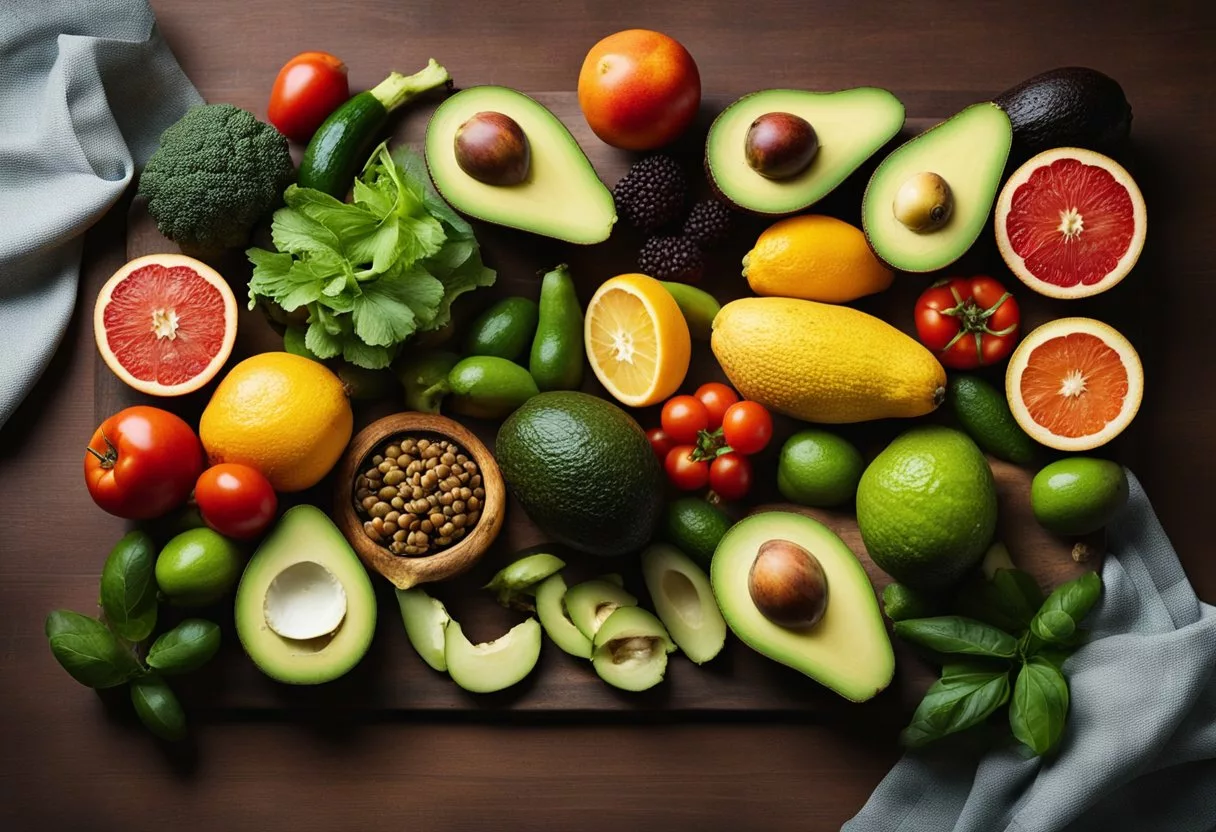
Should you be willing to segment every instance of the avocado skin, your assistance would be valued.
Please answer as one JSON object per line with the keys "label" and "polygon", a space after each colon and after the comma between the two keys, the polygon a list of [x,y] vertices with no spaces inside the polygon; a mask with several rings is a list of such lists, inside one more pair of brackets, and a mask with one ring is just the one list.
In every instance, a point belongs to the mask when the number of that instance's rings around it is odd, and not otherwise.
{"label": "avocado skin", "polygon": [[1131,108],[1118,81],[1096,70],[1082,67],[1067,67],[1050,70],[1026,80],[996,97],[994,101],[1009,117],[1013,128],[1014,148],[1010,158],[1020,162],[1043,150],[1065,146],[1082,147],[1117,157],[1125,148],[1130,131],[1132,116]]}

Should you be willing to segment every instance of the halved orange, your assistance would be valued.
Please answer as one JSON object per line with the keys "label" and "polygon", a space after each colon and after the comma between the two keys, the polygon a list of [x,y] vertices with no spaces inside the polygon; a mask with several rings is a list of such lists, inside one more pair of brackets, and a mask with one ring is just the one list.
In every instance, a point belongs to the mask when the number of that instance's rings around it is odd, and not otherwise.
{"label": "halved orange", "polygon": [[155,254],[133,259],[117,271],[100,290],[94,310],[94,327],[96,344],[105,363],[124,383],[148,395],[175,396],[193,392],[211,380],[220,370],[231,353],[237,329],[237,302],[227,282],[214,269],[195,259],[178,254]]}
{"label": "halved orange", "polygon": [[642,407],[658,403],[672,395],[682,383],[687,372],[691,353],[691,340],[687,324],[675,300],[658,280],[642,274],[625,274],[610,279],[600,286],[588,306],[585,319],[585,341],[588,358],[596,375],[605,388],[620,402],[630,407]]}
{"label": "halved orange", "polygon": [[1006,374],[1006,394],[1014,418],[1029,435],[1044,446],[1064,451],[1085,451],[1104,445],[1122,432],[1134,418],[1142,401],[1144,378],[1142,365],[1136,350],[1124,336],[1106,324],[1086,317],[1062,318],[1040,326],[1025,337],[1011,357]]}

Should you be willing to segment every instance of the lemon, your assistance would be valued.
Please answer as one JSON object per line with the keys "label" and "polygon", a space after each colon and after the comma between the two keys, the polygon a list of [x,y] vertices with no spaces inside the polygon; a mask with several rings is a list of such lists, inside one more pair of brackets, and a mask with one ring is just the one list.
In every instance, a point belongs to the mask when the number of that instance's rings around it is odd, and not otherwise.
{"label": "lemon", "polygon": [[262,471],[277,491],[287,492],[303,490],[319,482],[337,462],[352,434],[353,415],[341,381],[332,371],[315,361],[281,351],[254,355],[235,366],[219,384],[201,417],[199,433],[212,465],[222,462],[242,463]]}
{"label": "lemon", "polygon": [[832,217],[820,215],[803,215],[779,221],[762,233],[753,248],[743,259],[743,273],[756,295],[777,296],[832,303],[843,303],[887,289],[893,281],[893,272],[876,258],[859,228]]}
{"label": "lemon", "polygon": [[691,353],[691,339],[686,321],[677,303],[660,281],[642,274],[624,274],[610,279],[600,286],[588,305],[585,321],[586,351],[593,370],[601,383],[619,402],[632,407],[644,407],[665,400],[679,388],[687,372]]}

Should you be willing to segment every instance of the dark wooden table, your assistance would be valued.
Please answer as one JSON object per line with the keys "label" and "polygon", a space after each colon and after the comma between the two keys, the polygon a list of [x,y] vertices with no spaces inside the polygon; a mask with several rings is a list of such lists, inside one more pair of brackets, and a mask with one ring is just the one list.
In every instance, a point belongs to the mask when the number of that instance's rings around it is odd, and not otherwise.
{"label": "dark wooden table", "polygon": [[[88,314],[98,286],[123,261],[125,209],[111,213],[88,235],[79,310],[49,373],[0,436],[0,716],[0,828],[12,830],[245,829],[835,829],[857,810],[899,754],[886,720],[832,723],[752,721],[609,722],[397,720],[350,723],[292,716],[204,721],[192,748],[168,754],[129,722],[108,717],[99,699],[70,683],[51,658],[40,629],[47,610],[61,605],[86,610],[95,602],[98,565],[122,524],[91,506],[80,475],[80,450],[92,429],[94,352]],[[300,50],[323,48],[346,58],[355,88],[371,86],[391,67],[409,71],[433,54],[462,84],[499,83],[527,90],[572,89],[585,49],[606,33],[638,25],[677,36],[697,58],[706,90],[736,95],[769,85],[829,89],[868,84],[890,88],[906,102],[910,115],[950,113],[1045,68],[1071,64],[1091,65],[1119,77],[1134,105],[1137,170],[1150,207],[1153,272],[1136,275],[1154,286],[1142,314],[1156,319],[1133,467],[1145,484],[1201,598],[1216,601],[1216,572],[1207,525],[1216,489],[1216,365],[1209,348],[1216,298],[1212,229],[1216,221],[1216,118],[1209,99],[1216,72],[1216,28],[1208,0],[1136,2],[899,2],[756,0],[750,3],[587,3],[338,1],[154,0],[163,32],[204,96],[261,111],[278,65]]]}

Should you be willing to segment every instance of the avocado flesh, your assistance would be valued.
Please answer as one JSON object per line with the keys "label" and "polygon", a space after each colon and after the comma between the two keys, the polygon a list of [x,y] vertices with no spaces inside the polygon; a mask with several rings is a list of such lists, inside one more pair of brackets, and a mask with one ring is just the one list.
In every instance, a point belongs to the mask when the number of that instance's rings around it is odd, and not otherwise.
{"label": "avocado flesh", "polygon": [[[460,91],[440,104],[429,121],[425,142],[425,154],[432,179],[439,192],[455,209],[474,218],[578,244],[594,244],[607,239],[617,218],[612,193],[606,188],[569,130],[547,108],[520,92],[500,86],[479,86]],[[530,145],[530,165],[525,179],[515,186],[490,186],[469,176],[456,162],[455,133],[472,116],[486,111],[502,113],[520,125]]]}
{"label": "avocado flesh", "polygon": [[623,607],[636,607],[637,599],[619,586],[607,580],[601,579],[593,579],[579,584],[567,590],[564,598],[564,602],[568,616],[581,633],[589,640],[593,640],[604,621],[617,609]]}
{"label": "avocado flesh", "polygon": [[592,652],[592,642],[574,624],[566,614],[563,601],[567,591],[566,583],[560,574],[555,574],[541,582],[536,588],[535,602],[537,614],[544,630],[551,640],[566,653],[579,658],[590,659]]}
{"label": "avocado flesh", "polygon": [[[236,630],[245,652],[261,671],[272,678],[290,684],[319,684],[342,676],[357,664],[367,651],[374,634],[377,610],[374,592],[366,570],[337,527],[321,510],[309,505],[300,505],[287,510],[248,562],[238,587],[234,607]],[[347,599],[346,613],[338,627],[331,635],[316,639],[298,640],[282,637],[270,628],[265,619],[264,604],[271,582],[287,568],[305,561],[315,562],[329,571],[341,584]]]}
{"label": "avocado flesh", "polygon": [[[863,228],[874,253],[892,268],[906,272],[928,272],[944,268],[965,254],[986,227],[1001,181],[1013,138],[1009,118],[997,105],[987,102],[973,105],[896,148],[876,169],[863,196],[862,212]],[[948,183],[953,200],[953,210],[944,224],[935,230],[918,234],[896,219],[893,209],[896,194],[908,179],[922,172],[936,173]]]}
{"label": "avocado flesh", "polygon": [[459,623],[453,619],[447,626],[445,637],[445,655],[448,671],[453,681],[464,690],[475,693],[489,693],[505,689],[523,680],[534,668],[539,658],[541,646],[541,627],[535,618],[529,618],[494,641],[473,645],[464,635]]}
{"label": "avocado flesh", "polygon": [[[827,93],[782,89],[765,90],[748,95],[728,106],[712,124],[706,140],[705,167],[716,190],[737,208],[759,214],[780,215],[801,211],[826,196],[895,135],[904,124],[904,105],[890,92],[878,88],[866,87]],[[745,140],[750,126],[759,116],[775,112],[791,113],[808,121],[819,138],[819,149],[805,171],[783,180],[768,179],[750,167],[745,157]]]}
{"label": "avocado flesh", "polygon": [[447,671],[445,654],[445,630],[451,619],[442,602],[430,597],[425,591],[416,588],[406,590],[396,589],[396,595],[408,639],[417,653],[429,666],[438,671]]}
{"label": "avocado flesh", "polygon": [[668,653],[674,651],[675,646],[659,620],[648,611],[635,607],[620,607],[605,620],[594,641],[592,660],[595,670],[602,680],[617,688],[630,691],[645,690],[661,682],[665,674]]}
{"label": "avocado flesh", "polygon": [[[765,512],[748,517],[731,528],[718,546],[711,564],[711,585],[728,627],[748,646],[767,657],[799,671],[849,700],[861,702],[873,697],[890,683],[894,670],[894,655],[873,589],[860,562],[842,540],[822,524],[810,518],[786,512]],[[816,556],[827,578],[829,600],[821,620],[808,630],[793,630],[774,624],[759,611],[749,592],[749,573],[761,545],[772,539],[789,540]]]}
{"label": "avocado flesh", "polygon": [[673,546],[656,543],[645,551],[641,558],[643,576],[658,616],[676,644],[694,663],[701,664],[714,658],[724,648],[726,624],[717,606],[708,577],[690,558]]}

